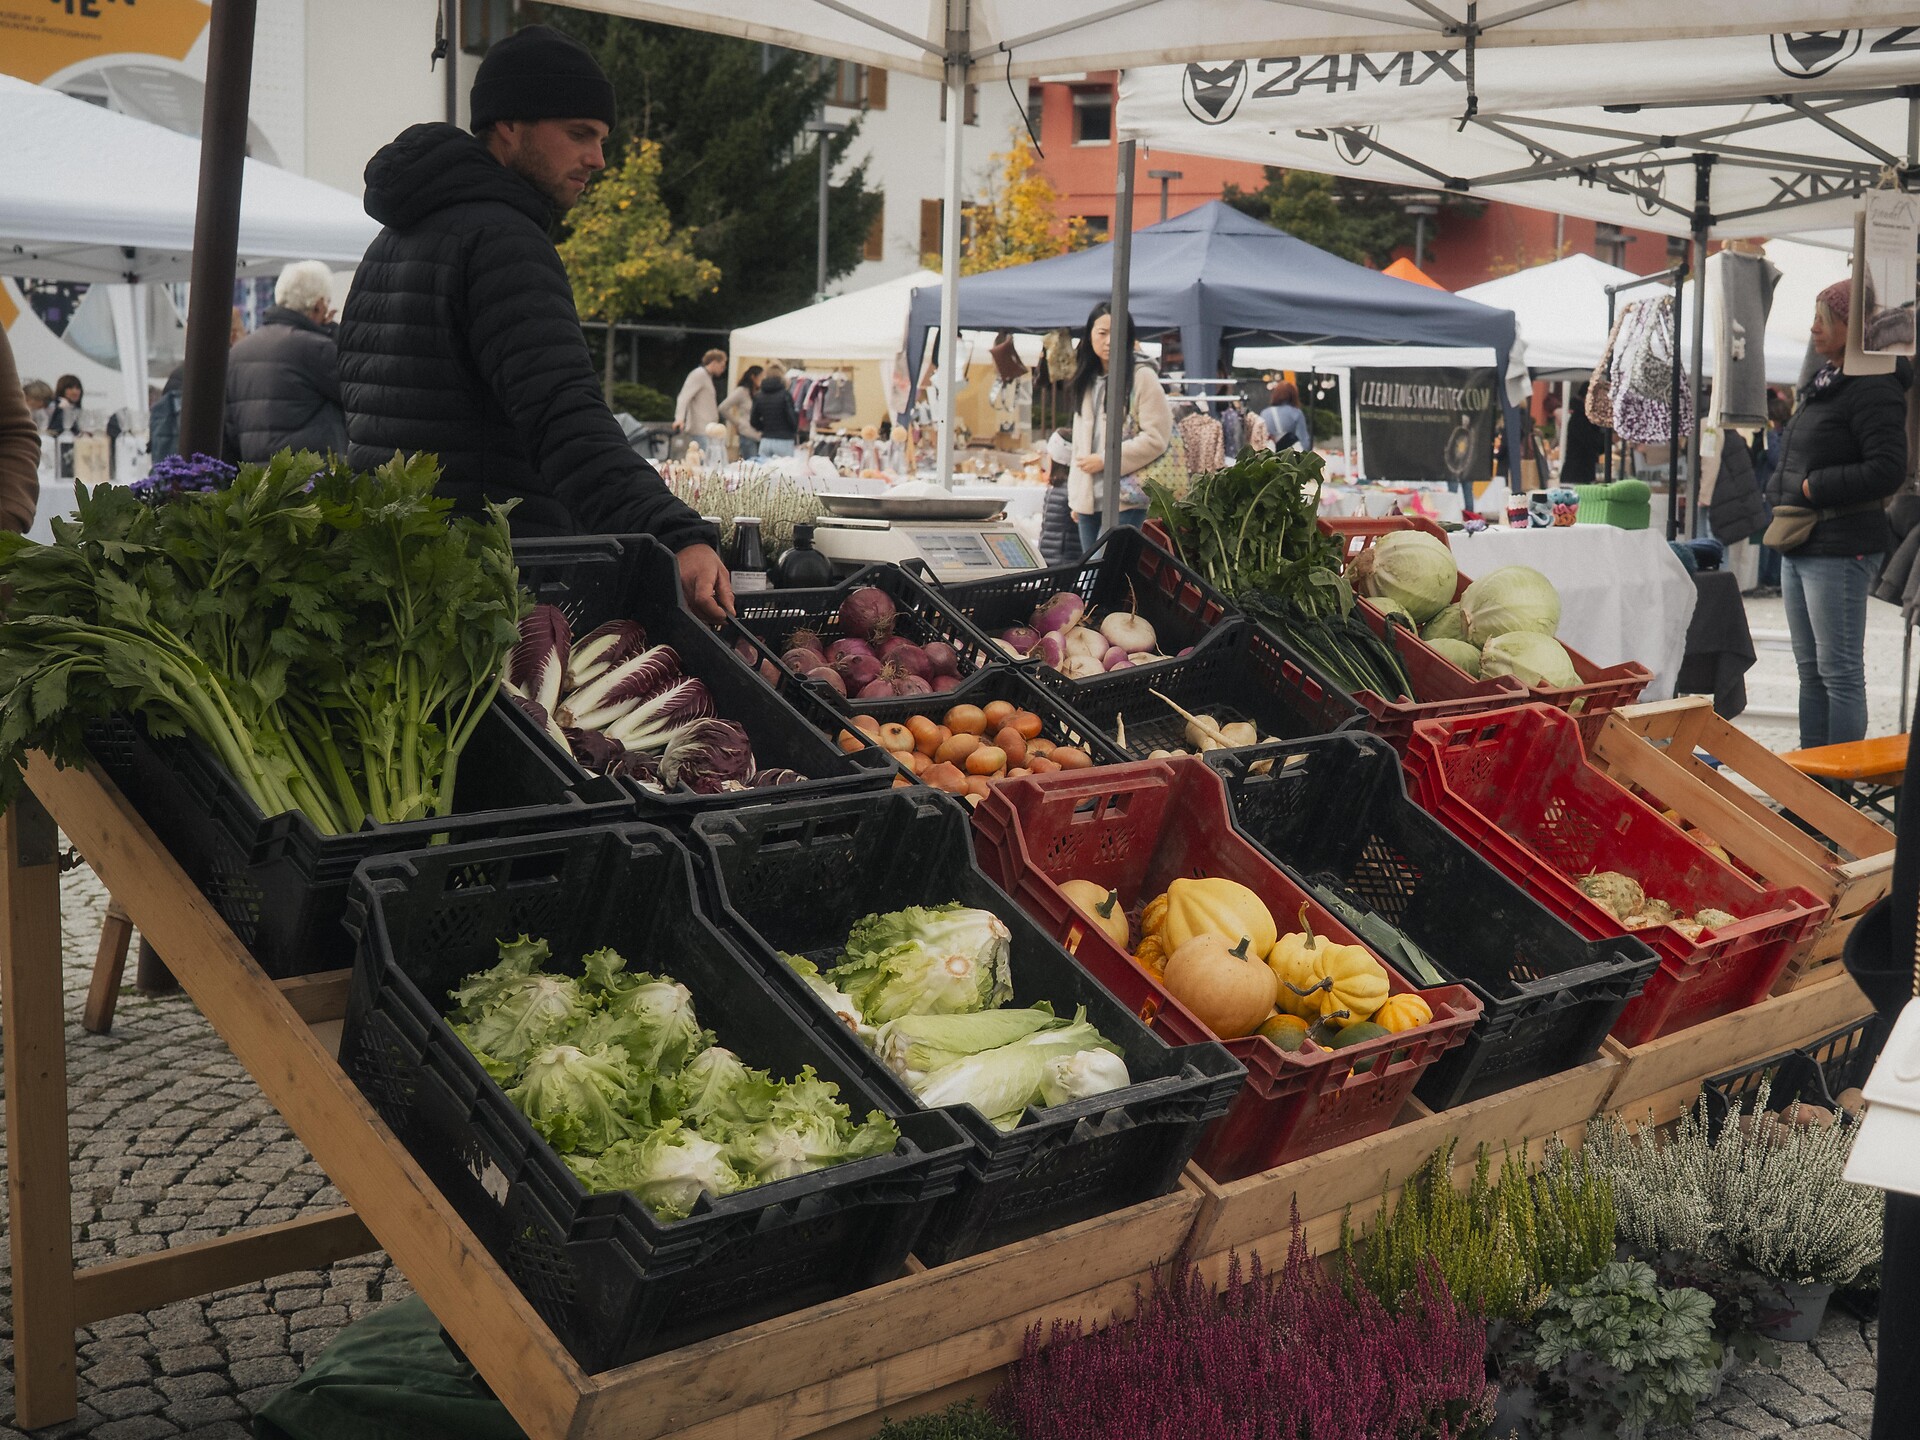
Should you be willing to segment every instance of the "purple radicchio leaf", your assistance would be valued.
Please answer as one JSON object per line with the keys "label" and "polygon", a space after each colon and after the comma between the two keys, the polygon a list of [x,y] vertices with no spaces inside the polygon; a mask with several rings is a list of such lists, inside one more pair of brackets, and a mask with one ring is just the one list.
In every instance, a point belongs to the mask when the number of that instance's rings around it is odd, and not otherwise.
{"label": "purple radicchio leaf", "polygon": [[686,679],[647,700],[606,732],[630,750],[663,750],[669,742],[674,731],[691,722],[713,716],[715,712],[711,697],[704,683],[697,679]]}
{"label": "purple radicchio leaf", "polygon": [[569,744],[567,735],[554,720],[547,710],[536,701],[508,690],[509,701],[558,744],[565,748]]}
{"label": "purple radicchio leaf", "polygon": [[614,620],[600,626],[574,644],[566,665],[565,688],[570,692],[589,684],[611,669],[645,650],[647,642],[645,629],[637,622],[630,620]]}
{"label": "purple radicchio leaf", "polygon": [[679,656],[672,647],[663,645],[647,649],[612,668],[595,681],[569,695],[559,706],[558,716],[562,723],[586,729],[606,730],[622,718],[668,690],[682,678]]}
{"label": "purple radicchio leaf", "polygon": [[701,795],[719,793],[724,783],[744,784],[752,779],[755,764],[747,732],[737,723],[725,719],[710,718],[693,721],[673,731],[660,759],[660,777],[669,788],[683,785]]}
{"label": "purple radicchio leaf", "polygon": [[627,779],[651,789],[658,790],[663,788],[660,782],[658,756],[641,752],[626,752],[607,773]]}
{"label": "purple radicchio leaf", "polygon": [[752,781],[753,788],[767,788],[804,782],[808,777],[790,768],[777,767],[756,771]]}
{"label": "purple radicchio leaf", "polygon": [[626,754],[624,748],[616,741],[600,731],[572,728],[563,732],[574,759],[584,769],[593,774],[605,774],[610,772]]}
{"label": "purple radicchio leaf", "polygon": [[565,615],[553,605],[538,605],[520,621],[519,638],[508,659],[505,680],[511,687],[510,693],[523,694],[551,715],[559,703],[563,673],[568,660],[570,629]]}

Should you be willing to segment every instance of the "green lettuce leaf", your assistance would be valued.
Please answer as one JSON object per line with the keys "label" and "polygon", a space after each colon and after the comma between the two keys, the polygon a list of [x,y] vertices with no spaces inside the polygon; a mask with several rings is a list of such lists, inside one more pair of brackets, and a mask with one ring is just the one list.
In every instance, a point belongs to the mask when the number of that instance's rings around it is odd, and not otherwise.
{"label": "green lettuce leaf", "polygon": [[635,1133],[637,1128],[630,1116],[649,1107],[651,1081],[637,1073],[622,1051],[604,1046],[591,1051],[564,1044],[551,1046],[530,1059],[519,1083],[506,1093],[554,1148],[563,1153],[579,1150],[600,1151]]}
{"label": "green lettuce leaf", "polygon": [[889,1068],[906,1080],[932,1072],[972,1054],[1010,1044],[1036,1032],[1068,1024],[1055,1016],[1050,1005],[1045,1003],[1029,1009],[995,1009],[956,1015],[906,1015],[880,1026],[873,1043],[876,1053]]}
{"label": "green lettuce leaf", "polygon": [[633,1191],[652,1214],[667,1220],[686,1218],[704,1191],[718,1198],[736,1192],[746,1183],[731,1163],[726,1147],[684,1127],[679,1120],[668,1120],[642,1139],[623,1139],[591,1161],[568,1160],[576,1175],[595,1193],[622,1190]]}
{"label": "green lettuce leaf", "polygon": [[825,977],[849,994],[868,1024],[879,1025],[908,1014],[958,1014],[1003,1006],[1013,993],[1009,970],[1010,930],[995,914],[955,903],[938,907],[913,907],[890,913],[867,916],[853,927],[842,961]]}
{"label": "green lettuce leaf", "polygon": [[780,1087],[765,1071],[751,1069],[731,1050],[714,1045],[694,1056],[674,1080],[672,1088],[672,1108],[687,1124],[704,1132],[715,1129],[723,1132],[739,1125],[757,1123],[770,1118]]}

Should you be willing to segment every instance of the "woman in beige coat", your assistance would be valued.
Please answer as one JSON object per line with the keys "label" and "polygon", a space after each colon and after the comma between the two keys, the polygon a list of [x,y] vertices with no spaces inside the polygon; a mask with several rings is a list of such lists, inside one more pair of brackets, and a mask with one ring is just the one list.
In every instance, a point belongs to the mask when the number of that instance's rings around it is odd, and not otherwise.
{"label": "woman in beige coat", "polygon": [[[1103,301],[1094,307],[1077,347],[1073,388],[1076,410],[1072,431],[1073,461],[1068,483],[1068,498],[1085,552],[1092,551],[1102,528],[1105,494],[1107,383],[1112,333],[1111,305]],[[1122,440],[1118,523],[1140,528],[1147,516],[1147,498],[1135,475],[1167,453],[1174,436],[1171,408],[1151,361],[1136,353],[1125,368],[1129,394],[1127,435]],[[1128,336],[1137,334],[1130,318]]]}

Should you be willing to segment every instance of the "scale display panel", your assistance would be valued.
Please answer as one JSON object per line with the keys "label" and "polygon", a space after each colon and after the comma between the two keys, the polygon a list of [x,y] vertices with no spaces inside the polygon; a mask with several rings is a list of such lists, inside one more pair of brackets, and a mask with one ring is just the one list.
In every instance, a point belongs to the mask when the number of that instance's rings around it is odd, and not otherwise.
{"label": "scale display panel", "polygon": [[934,529],[908,529],[904,532],[919,549],[926,562],[936,570],[957,569],[990,571],[1000,568],[1002,562],[998,561],[979,533],[966,530]]}
{"label": "scale display panel", "polygon": [[1013,531],[985,531],[982,537],[1001,567],[1007,569],[1039,568],[1041,564],[1023,536]]}

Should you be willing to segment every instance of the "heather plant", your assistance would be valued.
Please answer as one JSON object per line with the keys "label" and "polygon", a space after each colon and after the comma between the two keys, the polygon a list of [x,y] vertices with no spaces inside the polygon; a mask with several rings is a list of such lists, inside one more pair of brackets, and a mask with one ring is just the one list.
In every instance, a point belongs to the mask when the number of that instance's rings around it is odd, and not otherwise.
{"label": "heather plant", "polygon": [[976,1401],[969,1399],[929,1414],[888,1422],[876,1433],[875,1440],[1022,1440],[1019,1436],[980,1406]]}
{"label": "heather plant", "polygon": [[1415,1291],[1424,1266],[1437,1264],[1451,1294],[1490,1320],[1524,1322],[1554,1286],[1588,1279],[1613,1257],[1615,1222],[1611,1190],[1606,1177],[1577,1154],[1550,1142],[1539,1173],[1531,1173],[1526,1150],[1505,1153],[1496,1180],[1487,1148],[1478,1150],[1473,1178],[1464,1192],[1452,1185],[1453,1145],[1437,1150],[1405,1184],[1392,1213],[1384,1196],[1372,1227],[1362,1237],[1343,1219],[1342,1249],[1354,1277],[1390,1308]]}
{"label": "heather plant", "polygon": [[1190,1266],[1157,1281],[1129,1321],[1096,1331],[1057,1321],[1048,1333],[1036,1326],[992,1407],[1023,1440],[1351,1440],[1459,1440],[1482,1433],[1492,1418],[1495,1390],[1486,1377],[1486,1324],[1454,1300],[1437,1268],[1428,1266],[1394,1312],[1361,1286],[1346,1287],[1309,1253],[1296,1215],[1287,1261],[1278,1275],[1264,1269],[1256,1255],[1245,1273],[1234,1255],[1224,1288],[1215,1290]]}

